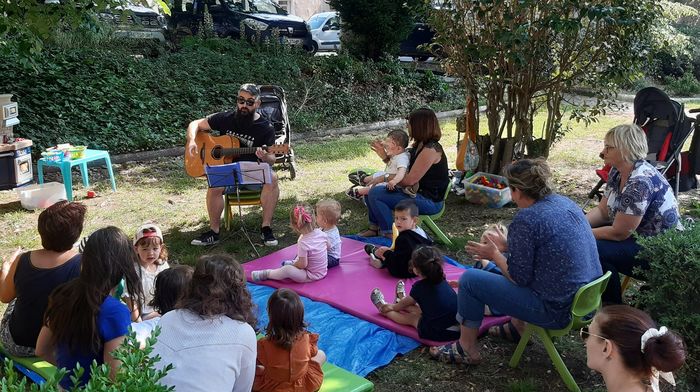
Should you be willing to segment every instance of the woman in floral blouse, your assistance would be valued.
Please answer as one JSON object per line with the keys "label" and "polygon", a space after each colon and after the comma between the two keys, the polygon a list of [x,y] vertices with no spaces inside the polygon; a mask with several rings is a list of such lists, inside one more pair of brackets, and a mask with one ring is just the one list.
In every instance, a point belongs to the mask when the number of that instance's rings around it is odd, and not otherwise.
{"label": "woman in floral blouse", "polygon": [[637,267],[648,268],[648,261],[635,259],[640,249],[633,232],[643,237],[656,235],[666,230],[680,226],[678,206],[677,201],[667,180],[649,163],[645,161],[648,149],[646,135],[636,124],[625,124],[613,128],[606,133],[604,149],[601,154],[605,163],[612,166],[605,193],[598,206],[590,211],[586,216],[593,230],[603,271],[612,271],[613,273],[603,297],[604,302],[621,303],[621,286],[618,272],[633,277],[633,269]]}

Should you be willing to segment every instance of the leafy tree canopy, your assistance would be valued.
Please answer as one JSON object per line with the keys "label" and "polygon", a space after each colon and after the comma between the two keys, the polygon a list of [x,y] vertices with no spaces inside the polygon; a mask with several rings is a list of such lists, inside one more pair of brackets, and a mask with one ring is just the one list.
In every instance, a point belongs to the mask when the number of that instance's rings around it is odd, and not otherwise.
{"label": "leafy tree canopy", "polygon": [[[656,0],[481,0],[477,1],[455,0],[445,2],[442,8],[432,13],[431,23],[437,32],[436,42],[442,46],[447,56],[445,63],[448,70],[463,80],[467,97],[486,97],[489,137],[482,142],[490,144],[481,150],[492,152],[486,157],[482,157],[483,169],[495,172],[512,159],[522,155],[546,156],[553,141],[562,135],[563,93],[572,86],[589,86],[597,90],[599,96],[608,97],[617,90],[617,86],[639,71],[648,58],[650,44],[649,29],[661,13]],[[547,121],[535,136],[533,121],[535,113],[544,107],[548,113]],[[603,100],[593,110],[593,114],[602,112]]]}
{"label": "leafy tree canopy", "polygon": [[11,0],[9,1],[0,1],[0,25],[0,50],[5,51],[16,49],[23,54],[23,60],[29,62],[31,58],[42,50],[44,45],[59,28],[73,28],[80,25],[93,15],[108,8],[115,8],[126,3],[126,0],[66,0],[45,2],[41,0]]}

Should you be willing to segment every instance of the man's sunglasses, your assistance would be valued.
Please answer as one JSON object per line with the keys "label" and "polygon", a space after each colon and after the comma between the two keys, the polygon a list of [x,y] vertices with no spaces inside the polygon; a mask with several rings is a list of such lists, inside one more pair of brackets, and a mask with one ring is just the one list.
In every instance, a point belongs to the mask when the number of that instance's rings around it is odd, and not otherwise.
{"label": "man's sunglasses", "polygon": [[251,98],[252,99],[246,99],[242,97],[238,96],[240,97],[237,97],[237,103],[242,105],[244,104],[247,106],[251,107],[255,105],[256,100]]}

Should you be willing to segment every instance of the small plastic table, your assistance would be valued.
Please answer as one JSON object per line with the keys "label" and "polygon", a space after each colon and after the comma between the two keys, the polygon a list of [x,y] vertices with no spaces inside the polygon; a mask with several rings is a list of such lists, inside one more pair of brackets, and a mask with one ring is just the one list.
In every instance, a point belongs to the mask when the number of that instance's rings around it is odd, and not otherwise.
{"label": "small plastic table", "polygon": [[48,161],[44,158],[39,159],[37,166],[39,184],[44,183],[43,172],[43,166],[49,166],[58,167],[62,175],[68,201],[73,201],[71,170],[73,166],[79,166],[81,173],[84,187],[89,187],[87,163],[90,162],[103,159],[105,162],[111,182],[112,190],[116,193],[116,185],[111,164],[111,160],[108,151],[87,149],[86,148],[84,157],[79,159],[74,159],[59,161]]}

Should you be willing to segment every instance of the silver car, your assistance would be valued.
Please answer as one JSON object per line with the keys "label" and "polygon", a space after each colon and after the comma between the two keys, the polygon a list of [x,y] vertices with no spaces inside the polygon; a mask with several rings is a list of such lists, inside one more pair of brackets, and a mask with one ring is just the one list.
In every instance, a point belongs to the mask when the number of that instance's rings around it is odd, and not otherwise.
{"label": "silver car", "polygon": [[318,13],[310,17],[307,23],[312,36],[314,51],[337,51],[340,47],[340,18],[336,12],[325,12],[321,13]]}

